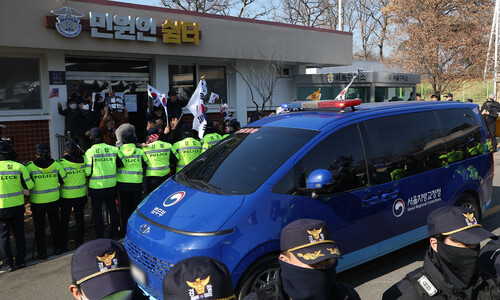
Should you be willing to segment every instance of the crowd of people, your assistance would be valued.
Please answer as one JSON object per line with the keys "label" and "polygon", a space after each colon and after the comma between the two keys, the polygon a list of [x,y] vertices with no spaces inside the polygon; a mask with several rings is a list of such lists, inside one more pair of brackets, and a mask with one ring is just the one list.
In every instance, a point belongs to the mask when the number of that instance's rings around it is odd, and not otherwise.
{"label": "crowd of people", "polygon": [[[390,287],[381,296],[382,300],[445,299],[500,299],[500,243],[497,236],[483,228],[477,221],[473,210],[462,207],[449,206],[436,209],[428,216],[427,223],[429,238],[429,247],[425,255],[423,266],[418,268]],[[349,285],[336,280],[336,267],[342,256],[339,245],[335,243],[327,225],[324,221],[312,219],[299,219],[290,223],[282,229],[280,239],[281,252],[277,256],[279,264],[277,272],[263,288],[252,291],[247,295],[239,296],[245,300],[264,300],[268,299],[283,300],[323,300],[332,299],[355,300],[360,299],[359,294]],[[126,251],[121,244],[109,239],[97,239],[86,243],[76,250],[72,258],[71,267],[72,281],[69,290],[76,299],[147,299],[134,281]],[[163,280],[163,300],[179,299],[237,299],[229,270],[225,264],[214,258],[198,256],[184,259],[174,265],[167,273]],[[490,239],[492,240],[480,249],[480,242]]]}
{"label": "crowd of people", "polygon": [[[84,209],[90,198],[95,237],[103,239],[105,231],[103,209],[104,203],[109,220],[109,237],[114,240],[124,236],[127,220],[143,198],[171,176],[225,137],[237,131],[240,126],[237,120],[228,118],[222,126],[208,119],[204,137],[200,139],[198,133],[191,130],[182,130],[182,108],[186,103],[178,100],[176,91],[171,89],[167,106],[168,120],[163,106],[153,108],[148,118],[147,140],[138,141],[134,125],[128,123],[128,113],[122,99],[111,92],[109,97],[94,103],[89,96],[79,102],[69,98],[68,108],[64,110],[59,104],[59,112],[65,116],[66,131],[70,139],[64,143],[64,156],[57,160],[51,158],[49,146],[45,144],[37,144],[34,150],[34,160],[24,165],[16,161],[17,154],[9,143],[0,141],[0,256],[3,262],[2,271],[11,271],[24,266],[26,253],[24,226],[25,200],[25,190],[29,191],[29,200],[33,218],[37,258],[43,260],[48,257],[45,232],[47,219],[50,229],[53,254],[58,255],[68,250],[68,226],[71,213],[75,214],[75,247],[83,245],[85,232]],[[11,231],[15,237],[17,254],[13,258],[9,240]]]}

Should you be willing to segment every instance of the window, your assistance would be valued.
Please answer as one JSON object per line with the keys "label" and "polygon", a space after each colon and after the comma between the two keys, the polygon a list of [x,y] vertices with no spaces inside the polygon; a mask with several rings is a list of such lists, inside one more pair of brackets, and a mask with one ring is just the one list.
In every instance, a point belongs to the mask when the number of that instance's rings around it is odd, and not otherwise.
{"label": "window", "polygon": [[399,101],[409,100],[413,95],[414,91],[414,87],[375,87],[375,102]]}
{"label": "window", "polygon": [[207,84],[207,94],[204,99],[206,105],[208,101],[212,92],[218,95],[220,100],[216,101],[214,104],[227,103],[227,87],[226,68],[223,66],[210,66],[193,64],[191,65],[169,65],[169,76],[170,88],[176,89],[180,98],[190,99],[201,77],[204,76]]}
{"label": "window", "polygon": [[339,130],[334,133],[322,141],[303,158],[295,167],[295,174],[298,186],[302,188],[306,187],[306,181],[311,172],[318,169],[328,169],[332,174],[334,182],[327,192],[329,194],[339,193],[359,188],[367,185],[365,158],[360,138],[358,127],[354,125]]}
{"label": "window", "polygon": [[0,57],[0,64],[2,67],[0,74],[0,111],[5,110],[42,109],[40,86],[40,63],[38,58]]}
{"label": "window", "polygon": [[227,93],[226,72],[226,68],[222,66],[205,66],[199,65],[199,77],[204,75],[207,85],[207,94],[204,100],[207,105],[208,101],[212,92],[218,95],[220,100],[216,101],[214,104],[227,103]]}
{"label": "window", "polygon": [[238,133],[225,139],[201,155],[194,161],[182,170],[175,178],[179,183],[203,190],[212,191],[224,194],[245,195],[253,192],[306,143],[318,133],[312,130],[271,127],[263,127],[254,129],[247,133]]}
{"label": "window", "polygon": [[440,128],[434,112],[423,112],[385,117],[367,121],[362,131],[365,143],[370,179],[374,184],[378,184],[399,179],[443,166],[439,157],[445,152],[444,141],[442,137]]}
{"label": "window", "polygon": [[335,99],[335,97],[343,90],[338,86],[333,86],[329,87],[300,87],[298,89],[298,98],[295,100],[302,101],[306,101],[308,96],[314,93],[319,89],[321,88],[321,100]]}
{"label": "window", "polygon": [[178,92],[180,99],[190,99],[190,98],[196,87],[195,78],[195,64],[191,65],[169,65],[169,85],[170,89],[174,89]]}
{"label": "window", "polygon": [[465,109],[458,109],[454,110],[439,111],[437,112],[442,128],[447,148],[447,152],[442,154],[441,157],[443,164],[450,164],[465,159],[469,157],[478,155],[483,153],[485,147],[479,127],[469,110]]}

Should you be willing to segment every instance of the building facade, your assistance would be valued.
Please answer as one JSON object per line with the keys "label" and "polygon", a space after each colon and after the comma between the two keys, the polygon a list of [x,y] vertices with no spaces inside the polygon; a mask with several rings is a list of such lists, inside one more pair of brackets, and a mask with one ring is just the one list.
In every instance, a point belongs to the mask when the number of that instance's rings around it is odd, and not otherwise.
{"label": "building facade", "polygon": [[205,14],[102,0],[40,1],[20,0],[4,2],[0,11],[0,124],[7,125],[2,134],[15,137],[14,149],[19,153],[19,160],[26,161],[33,158],[34,146],[41,141],[50,144],[54,158],[59,156],[57,135],[64,135],[64,117],[58,114],[57,107],[59,101],[65,109],[69,97],[82,97],[86,94],[106,96],[111,89],[123,97],[129,110],[130,119],[139,131],[144,132],[148,99],[146,87],[148,83],[165,93],[174,87],[181,97],[189,98],[201,76],[206,78],[208,89],[207,101],[212,91],[220,96],[219,102],[207,105],[209,118],[218,119],[219,104],[227,103],[234,116],[244,125],[249,111],[255,110],[255,103],[261,103],[257,85],[270,74],[269,62],[279,62],[278,78],[273,89],[272,108],[295,97],[294,76],[306,73],[306,67],[351,65],[352,59],[352,34],[333,30],[317,29],[271,22]]}

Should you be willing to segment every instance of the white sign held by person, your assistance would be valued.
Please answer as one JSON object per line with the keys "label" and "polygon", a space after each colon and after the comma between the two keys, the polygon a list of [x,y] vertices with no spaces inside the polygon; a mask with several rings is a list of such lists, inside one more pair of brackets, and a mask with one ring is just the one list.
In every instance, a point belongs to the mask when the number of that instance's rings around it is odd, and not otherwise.
{"label": "white sign held by person", "polygon": [[196,89],[190,99],[190,100],[186,106],[193,115],[194,115],[192,128],[198,131],[200,140],[203,138],[207,122],[205,115],[205,109],[203,99],[207,91],[206,84],[205,80],[202,78],[199,83]]}

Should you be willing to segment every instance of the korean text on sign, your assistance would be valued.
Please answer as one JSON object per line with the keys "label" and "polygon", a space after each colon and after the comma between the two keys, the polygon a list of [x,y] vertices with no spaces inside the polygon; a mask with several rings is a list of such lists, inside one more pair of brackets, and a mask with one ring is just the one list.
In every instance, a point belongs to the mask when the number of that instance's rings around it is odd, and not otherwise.
{"label": "korean text on sign", "polygon": [[89,12],[90,19],[91,35],[93,37],[100,38],[130,40],[135,40],[153,42],[157,42],[156,33],[156,20],[153,18],[148,18],[119,15],[114,15],[107,13],[103,13]]}

